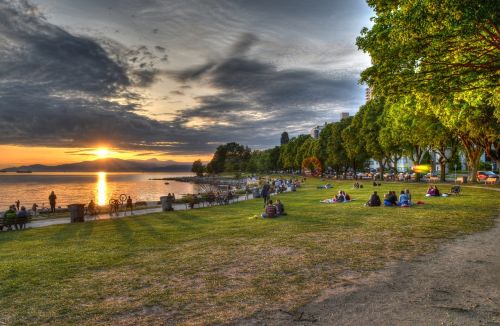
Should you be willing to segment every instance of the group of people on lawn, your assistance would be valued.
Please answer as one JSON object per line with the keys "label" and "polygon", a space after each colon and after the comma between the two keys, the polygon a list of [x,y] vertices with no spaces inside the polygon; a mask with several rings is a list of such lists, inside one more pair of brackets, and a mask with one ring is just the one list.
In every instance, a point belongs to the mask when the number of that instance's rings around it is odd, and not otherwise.
{"label": "group of people on lawn", "polygon": [[389,206],[410,207],[412,204],[410,190],[406,189],[400,191],[399,200],[395,191],[390,191],[384,195],[383,202],[380,198],[376,191],[374,191],[370,198],[366,204],[366,205],[371,207],[384,205],[385,206]]}
{"label": "group of people on lawn", "polygon": [[274,205],[272,200],[268,201],[264,211],[261,215],[261,217],[266,218],[273,218],[286,215],[285,209],[283,203],[278,199],[277,199],[275,204]]}
{"label": "group of people on lawn", "polygon": [[326,199],[321,201],[323,203],[342,203],[352,201],[351,196],[344,191],[343,190],[339,190],[337,194],[334,197]]}

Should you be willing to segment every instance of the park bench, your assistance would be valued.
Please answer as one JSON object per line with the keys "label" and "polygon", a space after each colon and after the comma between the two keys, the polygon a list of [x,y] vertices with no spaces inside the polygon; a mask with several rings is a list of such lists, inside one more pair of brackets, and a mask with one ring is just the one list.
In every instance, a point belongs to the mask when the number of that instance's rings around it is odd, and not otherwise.
{"label": "park bench", "polygon": [[4,230],[4,226],[7,230],[11,230],[13,225],[17,231],[18,227],[23,230],[25,228],[27,223],[31,222],[31,217],[24,218],[20,218],[18,217],[12,218],[0,217],[0,231]]}
{"label": "park bench", "polygon": [[463,184],[464,182],[464,178],[462,175],[461,177],[457,177],[455,181],[457,183]]}
{"label": "park bench", "polygon": [[490,177],[486,179],[485,180],[485,184],[496,184],[497,180],[498,179],[494,177]]}
{"label": "park bench", "polygon": [[435,182],[439,181],[440,177],[434,176],[430,176],[429,178],[429,182]]}

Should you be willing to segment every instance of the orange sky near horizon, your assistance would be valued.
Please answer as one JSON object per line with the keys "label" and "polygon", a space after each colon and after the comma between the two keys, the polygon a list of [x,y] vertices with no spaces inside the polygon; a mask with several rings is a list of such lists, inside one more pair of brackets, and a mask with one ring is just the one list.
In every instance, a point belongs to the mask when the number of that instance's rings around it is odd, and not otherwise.
{"label": "orange sky near horizon", "polygon": [[63,148],[41,147],[36,147],[9,145],[0,145],[0,168],[5,168],[17,166],[37,164],[50,165],[55,165],[85,161],[89,161],[109,157],[130,160],[145,160],[153,158],[163,161],[172,160],[185,163],[190,163],[198,159],[207,162],[211,160],[213,154],[203,155],[170,155],[160,152],[156,153],[150,152],[115,149],[107,149],[107,151],[101,150],[106,147],[84,148]]}

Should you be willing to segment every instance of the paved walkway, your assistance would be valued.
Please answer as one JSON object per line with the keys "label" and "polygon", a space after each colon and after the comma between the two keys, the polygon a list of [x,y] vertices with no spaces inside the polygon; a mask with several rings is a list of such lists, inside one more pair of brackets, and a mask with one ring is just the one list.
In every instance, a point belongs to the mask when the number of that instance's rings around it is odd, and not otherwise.
{"label": "paved walkway", "polygon": [[[35,220],[31,222],[27,225],[27,228],[36,228],[62,224],[70,224],[70,218],[68,217],[66,218],[55,218],[51,219]],[[111,216],[108,214],[99,214],[94,217],[90,217],[86,216],[85,219],[86,222],[98,220],[103,220],[121,218],[128,216],[132,216],[130,212],[120,212],[117,217],[116,215]],[[134,210],[132,215],[137,216],[149,214],[154,213],[162,212],[161,207],[153,207],[149,208]],[[240,201],[244,201],[249,199],[253,199],[253,195],[249,195],[249,197],[244,196],[240,196],[236,201],[233,201],[229,204],[232,204]],[[187,209],[185,204],[175,204],[173,206],[174,210],[185,210]],[[195,209],[207,207],[205,202],[205,206],[195,207]]]}

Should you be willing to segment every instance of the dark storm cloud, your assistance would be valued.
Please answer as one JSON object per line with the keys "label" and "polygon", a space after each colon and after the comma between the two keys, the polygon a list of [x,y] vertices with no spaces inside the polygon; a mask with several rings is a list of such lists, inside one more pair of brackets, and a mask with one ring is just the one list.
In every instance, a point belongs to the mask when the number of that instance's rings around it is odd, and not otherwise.
{"label": "dark storm cloud", "polygon": [[[136,114],[142,109],[137,101],[141,99],[139,95],[129,91],[131,86],[144,86],[152,84],[156,77],[156,71],[136,69],[115,58],[121,54],[107,52],[96,40],[70,34],[61,28],[48,23],[38,12],[36,8],[26,2],[0,3],[0,74],[3,78],[0,82],[0,129],[5,131],[0,134],[0,143],[65,147],[83,147],[94,146],[99,142],[126,148],[161,148],[167,140],[169,151],[176,152],[183,151],[174,144],[191,140],[194,149],[199,150],[205,145],[197,140],[197,136],[164,123]],[[147,49],[139,48],[131,52],[142,59],[149,55]],[[130,100],[130,104],[118,104],[111,98],[122,98]]]}
{"label": "dark storm cloud", "polygon": [[246,33],[242,35],[242,36],[233,46],[232,48],[231,55],[236,57],[239,56],[245,55],[250,49],[253,45],[257,43],[259,39],[258,38],[257,36],[251,33]]}
{"label": "dark storm cloud", "polygon": [[[357,103],[353,95],[357,93],[356,79],[353,75],[329,74],[324,71],[307,68],[292,68],[300,65],[283,66],[274,60],[281,47],[269,43],[269,35],[246,32],[252,24],[241,23],[247,13],[259,12],[263,15],[278,15],[280,6],[284,17],[270,23],[286,23],[302,12],[304,17],[325,17],[335,1],[318,0],[314,5],[306,1],[237,1],[216,6],[216,21],[206,21],[197,8],[212,8],[209,2],[188,1],[175,4],[171,1],[124,2],[105,0],[126,12],[132,7],[138,16],[148,18],[144,25],[148,35],[156,38],[147,46],[125,46],[108,39],[78,35],[48,22],[37,10],[26,1],[0,3],[0,129],[9,131],[0,133],[0,143],[65,147],[91,147],[100,142],[128,149],[179,154],[209,153],[220,143],[235,141],[255,147],[274,146],[279,140],[279,135],[284,129],[295,134],[306,131],[311,125],[333,120],[332,108],[355,107]],[[205,64],[192,66],[167,74],[180,83],[164,92],[170,92],[172,101],[183,95],[197,95],[198,105],[176,113],[166,121],[154,120],[171,113],[147,113],[142,105],[146,100],[137,89],[150,87],[167,73],[156,67],[170,59],[172,50],[182,52],[167,40],[155,39],[166,33],[171,36],[188,34],[198,36],[198,29],[187,28],[195,23],[207,28],[204,33],[208,43],[191,42],[199,59],[208,58]],[[97,14],[102,1],[90,0],[86,2],[74,1],[83,9],[94,5]],[[158,9],[163,5],[179,9],[166,20]],[[196,83],[211,86],[211,96],[201,96]],[[216,45],[218,52],[201,51],[196,46],[207,48],[207,44]],[[229,37],[219,32],[227,28],[232,25]],[[244,14],[228,20],[240,9]],[[180,36],[177,45],[187,43]],[[162,19],[154,22],[157,13]],[[194,14],[196,22],[190,20]]]}
{"label": "dark storm cloud", "polygon": [[246,53],[259,41],[256,37],[246,34],[235,44],[227,57],[202,65],[173,73],[173,77],[182,82],[204,81],[222,92],[213,96],[198,97],[199,106],[180,112],[176,122],[181,125],[201,119],[215,122],[204,127],[211,135],[233,140],[245,143],[252,142],[261,146],[270,146],[276,143],[275,137],[286,129],[298,131],[306,129],[311,122],[317,123],[329,116],[331,120],[334,116],[330,106],[343,107],[350,107],[357,101],[353,94],[357,92],[357,82],[354,77],[334,76],[313,70],[301,69],[278,69],[275,65],[248,58]]}

